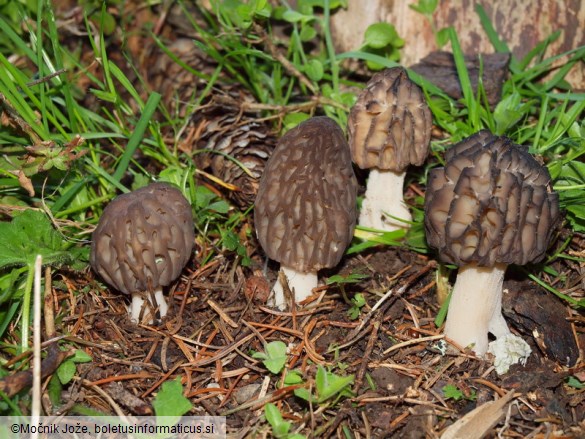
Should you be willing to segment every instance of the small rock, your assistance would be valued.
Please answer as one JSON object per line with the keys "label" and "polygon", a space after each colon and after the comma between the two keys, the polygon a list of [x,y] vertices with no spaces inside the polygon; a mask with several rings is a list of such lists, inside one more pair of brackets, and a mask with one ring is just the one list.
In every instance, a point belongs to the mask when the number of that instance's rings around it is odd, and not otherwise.
{"label": "small rock", "polygon": [[253,399],[258,393],[260,389],[261,385],[259,384],[250,384],[242,387],[238,389],[234,392],[234,398],[238,404],[242,404],[247,402]]}
{"label": "small rock", "polygon": [[402,394],[413,384],[413,380],[407,376],[401,375],[392,369],[385,367],[378,367],[370,373],[371,377],[379,388],[387,391],[392,395]]}

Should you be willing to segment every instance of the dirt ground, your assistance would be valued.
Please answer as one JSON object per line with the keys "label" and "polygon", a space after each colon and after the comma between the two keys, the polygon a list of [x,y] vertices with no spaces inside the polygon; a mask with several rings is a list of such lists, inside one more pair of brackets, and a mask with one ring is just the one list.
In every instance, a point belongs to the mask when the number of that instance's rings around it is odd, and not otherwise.
{"label": "dirt ground", "polygon": [[[507,410],[505,421],[492,431],[506,437],[580,437],[585,413],[584,393],[564,385],[566,377],[583,372],[583,359],[578,359],[577,343],[584,348],[583,318],[521,276],[506,280],[505,314],[511,327],[529,343],[533,352],[525,366],[515,365],[506,375],[498,376],[490,363],[461,352],[441,353],[440,332],[433,323],[438,308],[434,285],[434,261],[402,249],[382,248],[345,259],[338,273],[358,272],[369,275],[368,281],[346,287],[346,295],[364,291],[368,303],[357,320],[348,319],[348,306],[338,288],[321,288],[310,307],[282,313],[265,306],[266,294],[275,273],[271,268],[266,279],[261,273],[264,258],[256,252],[257,274],[244,271],[222,254],[203,267],[192,261],[185,280],[173,291],[174,313],[158,327],[136,326],[128,321],[123,298],[115,294],[104,296],[93,293],[82,296],[72,317],[64,320],[74,336],[88,342],[94,361],[82,367],[81,375],[91,386],[71,386],[69,402],[82,402],[109,412],[112,407],[92,391],[93,384],[102,387],[124,410],[134,414],[151,414],[149,400],[164,381],[180,375],[198,414],[226,415],[229,431],[239,438],[261,433],[258,422],[263,404],[275,401],[296,425],[305,425],[317,437],[341,436],[340,424],[365,437],[437,437],[441,430],[481,404],[514,390],[516,397]],[[345,374],[355,374],[353,390],[355,396],[322,413],[317,406],[310,412],[306,403],[293,395],[294,386],[279,388],[280,376],[268,374],[263,365],[249,356],[252,351],[262,351],[266,341],[281,340],[288,344],[291,356],[286,368],[299,370],[307,377],[315,377],[316,365],[343,366]],[[468,397],[457,401],[444,399],[442,388],[449,384],[457,386]],[[375,312],[370,309],[390,289],[391,293]]]}

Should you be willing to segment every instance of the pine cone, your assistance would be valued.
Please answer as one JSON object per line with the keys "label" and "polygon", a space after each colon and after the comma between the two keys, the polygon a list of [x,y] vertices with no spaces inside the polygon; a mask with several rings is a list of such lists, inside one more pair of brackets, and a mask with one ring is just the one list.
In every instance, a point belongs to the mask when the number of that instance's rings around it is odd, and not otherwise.
{"label": "pine cone", "polygon": [[[205,81],[196,77],[176,62],[158,46],[153,46],[151,55],[144,61],[144,77],[148,80],[149,88],[158,92],[162,95],[163,105],[173,114],[183,117],[186,113],[187,107],[195,94],[205,87]],[[180,38],[168,44],[167,49],[184,63],[197,71],[212,71],[213,65],[197,47],[191,39]]]}
{"label": "pine cone", "polygon": [[240,109],[232,98],[216,97],[212,102],[196,111],[192,117],[196,132],[202,133],[197,137],[193,150],[210,150],[194,156],[196,166],[200,169],[207,170],[213,175],[226,183],[235,186],[236,190],[230,191],[228,196],[237,205],[242,208],[248,208],[254,201],[258,190],[259,180],[265,167],[266,163],[276,144],[276,135],[270,123],[263,121],[258,122],[258,115],[241,114]]}

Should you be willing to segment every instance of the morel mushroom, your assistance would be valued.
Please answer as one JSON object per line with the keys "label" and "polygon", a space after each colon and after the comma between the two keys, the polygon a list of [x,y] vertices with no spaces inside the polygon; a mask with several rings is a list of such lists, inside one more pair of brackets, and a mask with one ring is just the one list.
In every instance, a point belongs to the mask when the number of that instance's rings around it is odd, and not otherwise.
{"label": "morel mushroom", "polygon": [[[132,321],[145,321],[151,323],[157,308],[162,318],[167,314],[168,306],[163,296],[162,287],[167,286],[178,277],[191,255],[194,243],[194,227],[191,206],[179,190],[165,183],[154,183],[137,190],[117,197],[106,207],[93,234],[90,259],[91,266],[107,283],[123,293],[132,295],[130,314]],[[147,300],[148,308],[141,320],[141,311],[145,303],[144,296]]]}
{"label": "morel mushroom", "polygon": [[408,227],[408,222],[413,219],[403,199],[403,188],[406,168],[410,165],[422,165],[428,154],[432,124],[432,116],[421,89],[411,81],[403,68],[396,67],[384,70],[374,75],[363,90],[350,112],[348,125],[349,139],[353,160],[361,169],[370,169],[366,192],[360,212],[359,225],[390,231]]}
{"label": "morel mushroom", "polygon": [[446,167],[431,169],[425,201],[425,223],[427,240],[430,246],[436,248],[442,261],[460,266],[451,296],[444,335],[463,347],[471,346],[477,356],[483,356],[488,349],[488,332],[498,339],[489,348],[496,356],[496,367],[499,373],[504,373],[510,365],[526,359],[531,349],[521,338],[512,335],[501,313],[502,289],[505,270],[509,264],[523,264],[540,261],[544,256],[552,234],[559,220],[558,194],[552,191],[549,172],[522,147],[503,137],[497,137],[484,130],[451,147],[445,154]]}
{"label": "morel mushroom", "polygon": [[[313,117],[287,132],[279,141],[263,172],[255,204],[255,222],[258,238],[268,257],[279,262],[296,301],[300,302],[309,297],[313,288],[317,286],[317,273],[320,269],[337,265],[352,238],[357,215],[356,210],[357,182],[353,171],[347,142],[340,127],[328,117]],[[283,309],[286,303],[282,284],[278,279],[273,288],[274,306]]]}

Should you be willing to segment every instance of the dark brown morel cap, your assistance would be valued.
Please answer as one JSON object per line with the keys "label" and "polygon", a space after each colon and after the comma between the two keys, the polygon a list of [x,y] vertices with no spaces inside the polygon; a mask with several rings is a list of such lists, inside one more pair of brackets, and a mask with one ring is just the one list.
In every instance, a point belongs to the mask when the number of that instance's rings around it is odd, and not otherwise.
{"label": "dark brown morel cap", "polygon": [[340,260],[353,235],[356,219],[357,182],[352,167],[349,149],[342,130],[333,120],[327,117],[313,117],[287,132],[279,141],[264,170],[255,204],[255,224],[258,238],[268,257],[300,272],[313,272],[325,267],[335,266]]}
{"label": "dark brown morel cap", "polygon": [[349,140],[353,161],[362,169],[376,168],[396,172],[402,172],[410,165],[422,165],[428,154],[432,125],[432,116],[422,90],[408,78],[406,71],[400,67],[394,67],[375,74],[358,97],[356,104],[351,109],[348,122]]}
{"label": "dark brown morel cap", "polygon": [[179,190],[165,183],[154,183],[135,191],[118,196],[106,207],[92,236],[90,262],[93,269],[110,285],[127,294],[153,290],[159,287],[168,285],[179,276],[183,268],[190,258],[194,243],[194,227],[191,206]]}
{"label": "dark brown morel cap", "polygon": [[474,263],[480,266],[492,266],[496,264],[524,264],[538,261],[543,258],[551,237],[560,219],[558,194],[553,192],[548,170],[534,159],[524,147],[515,144],[508,138],[494,136],[487,131],[482,131],[453,146],[446,152],[446,167],[431,169],[425,199],[425,221],[426,235],[429,245],[437,249],[442,261],[459,265]]}

